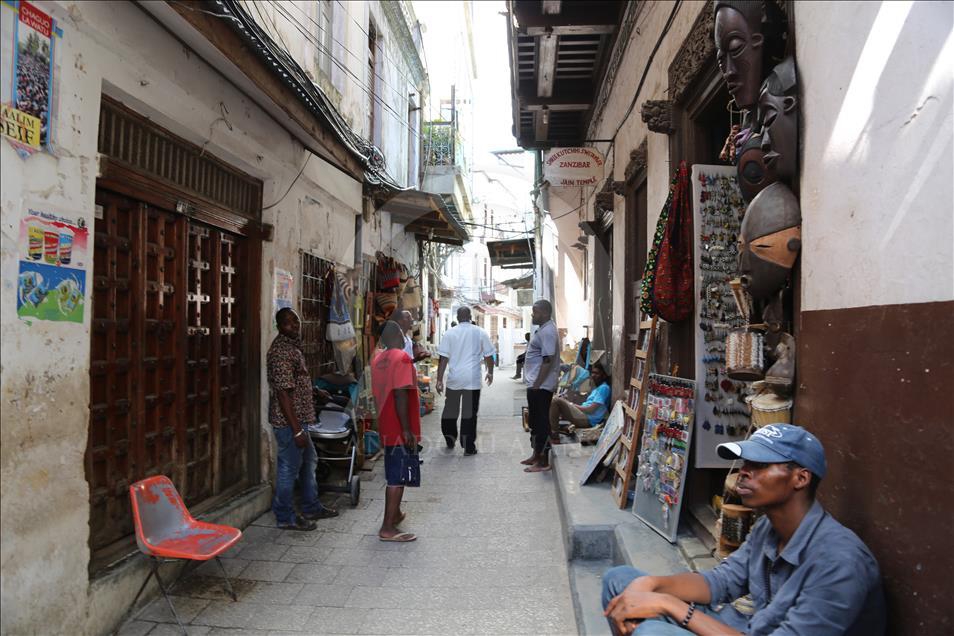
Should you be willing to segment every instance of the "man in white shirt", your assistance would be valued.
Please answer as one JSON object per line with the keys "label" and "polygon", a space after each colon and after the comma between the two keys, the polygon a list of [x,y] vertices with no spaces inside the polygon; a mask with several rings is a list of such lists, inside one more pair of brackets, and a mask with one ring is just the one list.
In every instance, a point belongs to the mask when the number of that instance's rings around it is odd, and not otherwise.
{"label": "man in white shirt", "polygon": [[466,456],[478,453],[475,443],[481,384],[480,367],[482,360],[486,366],[486,381],[488,385],[492,384],[494,367],[493,358],[494,350],[489,337],[485,330],[471,323],[471,310],[467,307],[462,307],[457,310],[458,325],[444,334],[437,349],[440,357],[436,389],[439,394],[443,393],[445,371],[449,368],[446,399],[441,422],[443,435],[448,448],[453,448],[457,439],[457,420],[460,415],[460,442]]}

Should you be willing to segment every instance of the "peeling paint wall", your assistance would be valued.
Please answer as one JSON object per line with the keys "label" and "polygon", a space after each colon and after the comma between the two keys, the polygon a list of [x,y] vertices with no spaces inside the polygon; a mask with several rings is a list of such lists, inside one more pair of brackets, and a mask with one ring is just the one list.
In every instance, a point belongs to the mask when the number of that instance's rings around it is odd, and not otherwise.
{"label": "peeling paint wall", "polygon": [[[349,268],[354,264],[355,219],[363,205],[361,184],[308,153],[288,132],[133,3],[91,2],[36,2],[39,7],[55,16],[63,29],[56,128],[57,152],[20,159],[6,142],[0,142],[2,205],[0,252],[0,357],[3,404],[0,432],[0,479],[2,483],[2,633],[102,633],[113,628],[145,574],[136,568],[122,568],[92,583],[88,573],[89,493],[84,466],[89,416],[90,309],[92,273],[89,269],[84,323],[22,322],[16,316],[17,230],[23,200],[37,199],[76,213],[93,226],[98,124],[101,93],[105,93],[229,163],[263,180],[263,222],[275,225],[274,240],[263,245],[262,324],[261,345],[264,353],[271,340],[272,286],[275,267],[294,272],[298,297],[301,249]],[[262,396],[260,422],[262,479],[269,480],[273,469],[273,438],[265,417],[267,399]],[[393,234],[403,254],[417,253],[401,226],[370,232],[372,242]]]}

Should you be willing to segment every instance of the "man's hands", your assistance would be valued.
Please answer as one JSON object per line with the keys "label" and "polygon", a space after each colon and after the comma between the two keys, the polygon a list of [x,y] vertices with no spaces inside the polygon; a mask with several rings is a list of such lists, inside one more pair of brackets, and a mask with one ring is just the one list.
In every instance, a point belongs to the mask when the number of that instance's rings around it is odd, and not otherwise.
{"label": "man's hands", "polygon": [[404,445],[406,451],[410,454],[417,454],[417,449],[418,441],[414,434],[410,430],[406,430],[402,432],[403,445]]}
{"label": "man's hands", "polygon": [[435,389],[438,394],[443,394],[444,388],[444,383],[442,379],[438,379],[436,384]]}
{"label": "man's hands", "polygon": [[604,613],[615,627],[619,634],[628,635],[637,627],[642,620],[658,617],[667,614],[665,609],[670,598],[668,595],[628,587],[624,592],[610,601]]}
{"label": "man's hands", "polygon": [[303,429],[299,428],[293,435],[293,440],[295,444],[298,448],[305,448],[309,441],[309,436],[307,432]]}
{"label": "man's hands", "polygon": [[493,372],[487,372],[485,379],[486,384],[489,386],[492,384],[493,380]]}

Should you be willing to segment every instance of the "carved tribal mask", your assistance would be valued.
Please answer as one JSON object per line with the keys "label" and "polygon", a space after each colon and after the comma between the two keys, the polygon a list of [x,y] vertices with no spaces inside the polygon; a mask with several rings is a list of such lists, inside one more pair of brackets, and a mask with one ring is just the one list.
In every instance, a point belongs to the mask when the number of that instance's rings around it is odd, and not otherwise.
{"label": "carved tribal mask", "polygon": [[747,139],[738,152],[737,176],[741,193],[746,203],[750,202],[757,194],[779,179],[772,165],[768,165],[764,157],[762,134],[754,134]]}
{"label": "carved tribal mask", "polygon": [[762,27],[763,3],[759,1],[743,0],[732,1],[722,0],[714,3],[715,21],[714,32],[718,63],[728,88],[738,107],[744,110],[751,110],[757,105],[759,90],[762,81],[763,39]]}
{"label": "carved tribal mask", "polygon": [[753,298],[761,300],[770,298],[783,287],[800,249],[800,207],[795,196],[787,186],[779,181],[763,189],[751,202],[743,219],[739,240],[739,271],[742,283]]}
{"label": "carved tribal mask", "polygon": [[765,153],[765,161],[767,165],[772,166],[780,178],[790,183],[797,173],[798,155],[798,107],[796,74],[794,58],[789,57],[775,67],[763,84],[759,99],[759,115],[762,122],[762,149]]}

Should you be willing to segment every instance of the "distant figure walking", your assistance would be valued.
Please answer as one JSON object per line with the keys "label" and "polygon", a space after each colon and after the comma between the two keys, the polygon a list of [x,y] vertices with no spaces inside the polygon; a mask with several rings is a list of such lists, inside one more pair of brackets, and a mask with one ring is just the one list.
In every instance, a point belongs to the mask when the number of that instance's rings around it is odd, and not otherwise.
{"label": "distant figure walking", "polygon": [[520,463],[527,465],[524,472],[540,472],[550,470],[549,458],[550,438],[549,411],[554,392],[557,385],[560,366],[560,340],[557,328],[552,318],[552,306],[549,301],[542,299],[535,302],[532,308],[532,323],[539,326],[528,347],[523,370],[524,374],[524,381],[527,386],[527,399],[531,431],[532,455]]}
{"label": "distant figure walking", "polygon": [[476,432],[481,386],[480,364],[482,360],[486,365],[486,381],[488,386],[493,383],[494,361],[494,348],[485,330],[471,323],[471,310],[467,307],[462,307],[457,310],[458,325],[444,334],[437,349],[440,358],[436,388],[438,394],[443,393],[445,371],[449,368],[446,399],[441,421],[442,432],[448,449],[453,448],[457,439],[457,421],[460,416],[460,442],[466,456],[477,454]]}
{"label": "distant figure walking", "polygon": [[[521,379],[523,367],[525,363],[526,355],[526,351],[517,356],[516,361],[516,371],[514,376],[512,376],[512,379]],[[528,344],[531,338],[531,334],[527,331],[525,334],[525,340]]]}

